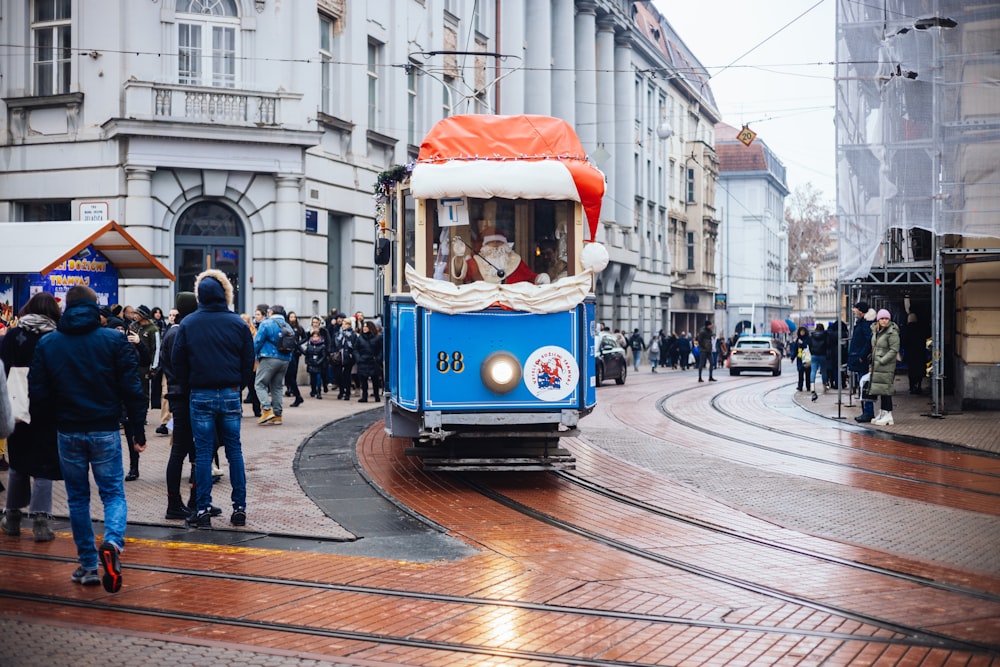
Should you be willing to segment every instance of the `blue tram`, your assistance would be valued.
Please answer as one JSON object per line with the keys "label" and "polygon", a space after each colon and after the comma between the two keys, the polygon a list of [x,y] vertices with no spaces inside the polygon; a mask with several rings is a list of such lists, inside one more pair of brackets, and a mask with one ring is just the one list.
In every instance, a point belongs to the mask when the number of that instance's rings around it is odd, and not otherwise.
{"label": "blue tram", "polygon": [[575,434],[580,418],[592,411],[596,401],[594,349],[596,330],[593,276],[607,265],[607,251],[594,241],[605,177],[589,163],[575,133],[564,121],[550,117],[466,115],[450,117],[437,124],[425,138],[415,163],[379,183],[383,201],[376,251],[384,293],[385,427],[388,435],[412,440],[407,453],[420,456],[425,468],[442,470],[567,469],[574,467],[573,457],[559,445],[559,438]]}

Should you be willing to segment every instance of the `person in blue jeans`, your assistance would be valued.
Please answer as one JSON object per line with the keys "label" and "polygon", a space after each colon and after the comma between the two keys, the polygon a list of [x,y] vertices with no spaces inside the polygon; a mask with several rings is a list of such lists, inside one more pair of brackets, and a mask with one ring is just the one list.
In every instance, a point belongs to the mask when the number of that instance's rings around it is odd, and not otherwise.
{"label": "person in blue jeans", "polygon": [[239,316],[230,310],[233,299],[233,287],[223,272],[211,268],[197,276],[195,283],[198,305],[197,310],[184,318],[178,329],[172,352],[172,362],[181,391],[189,395],[191,426],[195,452],[195,485],[198,509],[185,521],[188,528],[211,529],[213,476],[211,466],[217,432],[228,461],[233,511],[229,522],[235,526],[244,526],[246,522],[246,476],[240,436],[242,413],[241,387],[250,384],[254,376],[254,348],[250,330]]}
{"label": "person in blue jeans", "polygon": [[[148,402],[140,382],[137,356],[127,338],[120,331],[101,327],[96,293],[89,287],[77,284],[65,294],[66,309],[55,331],[39,339],[29,374],[30,411],[32,422],[54,420],[57,426],[57,442],[66,491],[72,531],[80,565],[71,576],[71,581],[84,585],[102,583],[108,592],[117,592],[122,586],[120,555],[124,549],[127,514],[119,423],[123,404],[134,427],[134,445],[142,452],[146,442],[144,427]],[[91,470],[104,507],[104,535],[100,547],[95,549],[95,539],[90,510],[90,474]],[[98,561],[105,569],[104,577],[98,577]]]}

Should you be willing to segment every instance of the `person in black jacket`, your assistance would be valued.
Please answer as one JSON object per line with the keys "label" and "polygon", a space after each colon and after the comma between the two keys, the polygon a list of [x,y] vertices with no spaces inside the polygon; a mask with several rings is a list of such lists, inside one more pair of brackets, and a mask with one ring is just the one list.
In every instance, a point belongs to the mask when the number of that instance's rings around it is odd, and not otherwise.
{"label": "person in black jacket", "polygon": [[[141,386],[136,356],[125,337],[119,331],[101,327],[96,293],[88,286],[76,285],[65,294],[66,309],[55,331],[43,337],[37,344],[29,375],[30,412],[32,421],[56,421],[60,462],[65,482],[70,520],[80,566],[72,575],[72,581],[85,585],[98,584],[97,570],[98,558],[105,570],[102,582],[107,592],[118,592],[122,583],[120,556],[127,524],[127,507],[124,486],[119,421],[123,402],[133,425],[136,447],[144,450],[146,439],[143,426],[148,402]],[[104,542],[96,549],[90,509],[90,474],[92,470],[104,508]]]}
{"label": "person in black jacket", "polygon": [[809,338],[809,348],[812,359],[810,373],[810,381],[813,387],[812,391],[811,400],[816,401],[818,397],[816,391],[816,377],[818,372],[822,374],[823,384],[823,389],[825,394],[828,379],[826,365],[826,356],[829,349],[827,331],[822,323],[817,323]]}
{"label": "person in black jacket", "polygon": [[790,357],[795,360],[798,376],[797,387],[796,391],[803,391],[803,383],[806,391],[812,391],[811,376],[811,361],[804,363],[802,351],[809,348],[809,333],[805,326],[801,326],[797,329],[796,336],[790,347]]}
{"label": "person in black jacket", "polygon": [[333,353],[331,357],[331,363],[336,373],[339,392],[337,398],[350,401],[351,395],[351,382],[352,370],[356,361],[357,335],[353,328],[351,320],[346,318],[342,322],[341,329],[333,340]]}
{"label": "person in black jacket", "polygon": [[328,365],[328,359],[330,352],[330,347],[325,328],[321,324],[318,317],[314,317],[312,321],[311,332],[302,346],[303,354],[310,379],[310,396],[317,399],[322,399],[325,372]]}
{"label": "person in black jacket", "polygon": [[369,381],[371,382],[374,400],[377,402],[381,400],[380,395],[382,371],[382,347],[383,339],[375,324],[364,320],[361,333],[357,339],[357,371],[362,391],[362,396],[358,402],[368,402],[368,391]]}
{"label": "person in black jacket", "polygon": [[298,407],[304,402],[298,386],[298,380],[299,361],[302,354],[302,347],[309,337],[307,333],[301,325],[295,312],[288,311],[287,322],[296,334],[296,345],[292,353],[292,357],[286,369],[284,380],[286,397],[296,397],[289,407]]}
{"label": "person in black jacket", "polygon": [[187,519],[186,525],[191,528],[211,529],[212,460],[217,430],[228,460],[233,511],[229,522],[236,527],[246,525],[246,480],[240,433],[242,414],[241,387],[250,384],[253,377],[254,346],[249,329],[240,317],[230,310],[233,298],[233,288],[227,276],[219,270],[210,269],[197,275],[195,286],[199,307],[181,323],[173,343],[171,359],[180,391],[189,393],[192,431],[196,456],[195,473],[198,510]]}
{"label": "person in black jacket", "polygon": [[[120,318],[113,316],[107,319],[106,326],[122,333],[127,339],[136,355],[141,379],[145,376],[145,368],[150,365],[151,359],[147,348],[141,341],[139,333],[132,329],[127,328],[126,323]],[[129,416],[123,405],[121,421],[126,447],[130,460],[129,470],[124,478],[126,482],[137,480],[139,476],[139,470],[140,450],[135,448],[134,430],[129,420]],[[148,383],[143,382],[144,390],[148,388]]]}
{"label": "person in black jacket", "polygon": [[[28,423],[18,421],[8,439],[7,447],[10,463],[8,474],[8,485],[2,529],[6,535],[19,536],[23,508],[28,507],[29,515],[33,517],[33,532],[36,543],[55,539],[49,524],[52,511],[52,480],[62,480],[55,423],[35,421]],[[36,346],[40,339],[55,330],[62,313],[54,296],[44,291],[32,296],[19,312],[17,326],[9,330],[0,340],[0,357],[8,375],[14,368],[29,369]]]}
{"label": "person in black jacket", "polygon": [[[860,385],[860,378],[869,372],[871,360],[871,333],[876,317],[876,312],[866,301],[858,301],[852,310],[856,318],[848,346],[847,357],[847,369],[854,374],[856,384]],[[861,399],[862,413],[854,418],[859,423],[871,422],[875,416],[874,409],[874,402],[863,393]]]}
{"label": "person in black jacket", "polygon": [[173,418],[173,431],[171,435],[171,447],[166,469],[167,507],[165,518],[172,520],[188,519],[190,512],[180,493],[181,478],[185,459],[194,460],[194,442],[191,428],[189,395],[181,386],[176,374],[172,356],[174,344],[180,323],[197,308],[197,298],[193,292],[178,292],[175,302],[176,312],[173,323],[166,331],[161,342],[160,367],[163,371],[167,386],[166,396]]}

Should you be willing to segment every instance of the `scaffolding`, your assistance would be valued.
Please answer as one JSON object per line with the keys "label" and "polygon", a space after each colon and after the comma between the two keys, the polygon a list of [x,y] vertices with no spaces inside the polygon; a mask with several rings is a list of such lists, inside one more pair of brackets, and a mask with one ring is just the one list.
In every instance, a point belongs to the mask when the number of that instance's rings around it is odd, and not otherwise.
{"label": "scaffolding", "polygon": [[839,292],[851,303],[863,293],[868,301],[889,303],[909,299],[929,304],[932,345],[931,391],[934,417],[943,415],[947,301],[954,296],[955,266],[966,262],[1000,260],[1000,250],[968,239],[1000,238],[1000,49],[1000,3],[969,0],[888,0],[860,3],[853,0],[838,0],[836,113]]}

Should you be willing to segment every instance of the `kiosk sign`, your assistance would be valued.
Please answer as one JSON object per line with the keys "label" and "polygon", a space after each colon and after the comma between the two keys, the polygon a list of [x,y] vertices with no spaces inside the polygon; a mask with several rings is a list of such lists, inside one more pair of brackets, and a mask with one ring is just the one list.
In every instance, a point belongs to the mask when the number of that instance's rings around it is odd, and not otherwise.
{"label": "kiosk sign", "polygon": [[118,276],[117,271],[106,258],[89,245],[75,257],[65,261],[46,275],[35,274],[29,277],[29,294],[39,291],[46,291],[60,299],[64,298],[66,292],[75,285],[87,285],[98,294],[98,304],[109,305],[118,301]]}

